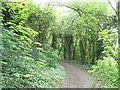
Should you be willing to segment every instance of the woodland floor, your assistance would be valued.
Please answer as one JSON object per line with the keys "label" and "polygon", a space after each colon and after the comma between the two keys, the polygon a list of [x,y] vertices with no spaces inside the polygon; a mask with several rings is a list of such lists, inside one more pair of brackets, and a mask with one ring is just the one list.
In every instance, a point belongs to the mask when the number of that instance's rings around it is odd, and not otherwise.
{"label": "woodland floor", "polygon": [[[68,63],[66,62],[63,61],[65,60],[59,60],[59,64],[63,66],[66,72],[66,78],[64,82],[62,83],[61,88],[93,88],[93,84],[95,84],[97,80],[96,79],[91,76],[93,75],[91,75],[86,71],[89,71],[84,68],[79,67]],[[95,88],[99,88],[98,87],[100,84],[100,82],[97,82],[97,86],[96,84]]]}

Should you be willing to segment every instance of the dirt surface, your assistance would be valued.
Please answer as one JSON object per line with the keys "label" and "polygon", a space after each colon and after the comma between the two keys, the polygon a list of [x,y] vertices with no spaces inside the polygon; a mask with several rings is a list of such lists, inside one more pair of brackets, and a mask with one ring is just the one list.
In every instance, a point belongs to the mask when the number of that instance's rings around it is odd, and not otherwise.
{"label": "dirt surface", "polygon": [[[97,80],[90,75],[87,71],[86,69],[78,67],[79,66],[75,66],[66,62],[63,61],[65,60],[59,60],[59,64],[63,66],[66,72],[66,78],[64,82],[62,83],[61,88],[94,88],[92,87],[93,85]],[[97,88],[99,84],[99,82],[96,87],[95,85],[95,88]]]}

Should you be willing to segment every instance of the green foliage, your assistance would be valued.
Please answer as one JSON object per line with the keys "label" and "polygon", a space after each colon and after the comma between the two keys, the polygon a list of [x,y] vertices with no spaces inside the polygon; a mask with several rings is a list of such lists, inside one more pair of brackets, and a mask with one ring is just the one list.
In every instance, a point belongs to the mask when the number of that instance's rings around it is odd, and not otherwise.
{"label": "green foliage", "polygon": [[[26,21],[25,24],[27,26],[33,29],[38,32],[38,34],[35,38],[35,41],[39,42],[40,43],[41,43],[43,48],[45,47],[46,43],[50,43],[47,41],[49,41],[49,37],[52,32],[51,29],[55,20],[55,16],[52,8],[51,7],[46,5],[47,6],[43,7],[39,4],[37,5],[35,5],[31,3],[31,4],[28,5],[29,9],[27,12],[28,12],[28,16]],[[22,9],[24,15],[24,13],[25,13]]]}
{"label": "green foliage", "polygon": [[[82,64],[86,64],[90,65],[91,64],[95,64],[96,62],[96,60],[98,60],[102,52],[104,47],[103,45],[103,41],[97,41],[98,37],[99,38],[98,34],[103,28],[106,29],[109,24],[108,21],[109,21],[109,17],[107,16],[107,12],[108,6],[105,2],[97,3],[99,2],[83,2],[85,3],[77,2],[71,2],[69,3],[64,4],[66,5],[64,6],[69,8],[69,10],[66,10],[63,14],[59,16],[60,18],[56,21],[60,24],[59,25],[55,25],[58,27],[60,25],[62,26],[59,28],[58,28],[57,32],[59,32],[60,37],[57,37],[63,40],[62,41],[62,45],[63,47],[61,51],[65,52],[64,53],[64,58],[67,59],[76,60],[80,60]],[[104,27],[101,26],[104,25]],[[93,5],[94,3],[94,7]],[[108,20],[106,19],[108,18]],[[102,6],[103,5],[105,6]],[[93,22],[95,23],[92,23]]]}
{"label": "green foliage", "polygon": [[[0,46],[0,50],[2,53],[0,64],[2,65],[2,86],[6,88],[16,88],[21,87],[19,88],[34,87],[55,87],[57,83],[63,80],[64,75],[64,71],[62,67],[57,64],[58,54],[62,53],[65,59],[71,59],[70,63],[78,63],[87,65],[90,67],[91,64],[97,64],[97,66],[93,66],[93,71],[90,72],[95,75],[98,79],[103,80],[102,86],[107,87],[117,87],[117,80],[118,76],[115,77],[113,74],[117,75],[118,66],[116,61],[118,60],[116,42],[117,38],[117,34],[110,29],[117,27],[115,20],[115,16],[110,14],[107,9],[109,8],[106,3],[87,2],[85,3],[78,2],[66,3],[69,10],[62,15],[58,15],[54,13],[54,9],[50,5],[46,5],[42,6],[41,4],[36,5],[30,2],[2,2],[2,17],[0,17],[3,23],[3,28],[2,37],[3,45]],[[108,72],[108,75],[106,77],[104,72]],[[99,58],[105,60],[98,60]],[[113,58],[114,60],[110,60]],[[55,18],[60,17],[61,18]]]}
{"label": "green foliage", "polygon": [[48,50],[46,54],[46,57],[49,57],[46,59],[49,65],[49,66],[56,67],[56,65],[58,57],[58,51],[53,49],[54,50]]}
{"label": "green foliage", "polygon": [[65,78],[65,72],[63,67],[58,64],[57,63],[56,68],[45,67],[41,72],[41,76],[40,74],[41,80],[41,88],[59,88],[60,84],[61,82],[62,84],[62,82]]}
{"label": "green foliage", "polygon": [[88,71],[99,80],[102,80],[102,82],[100,86],[100,87],[107,88],[118,88],[118,76],[119,78],[118,73],[118,65],[117,61],[113,60],[115,59],[111,57],[105,57],[104,60],[99,60],[97,61],[97,65],[95,66],[96,65],[92,66],[92,69],[94,70]]}
{"label": "green foliage", "polygon": [[116,61],[118,57],[117,56],[117,50],[118,52],[117,48],[118,50],[117,43],[117,32],[116,34],[117,30],[101,30],[103,31],[99,32],[99,36],[98,41],[100,40],[104,40],[104,51],[102,52],[104,55],[109,57],[110,56],[116,59]]}
{"label": "green foliage", "polygon": [[41,49],[43,48],[39,48],[37,49],[41,51],[40,52],[39,57],[44,60],[46,61],[47,66],[54,67],[55,68],[57,63],[58,55],[58,51],[54,49],[51,48],[49,51],[49,49],[47,50]]}
{"label": "green foliage", "polygon": [[[96,64],[96,66],[93,66],[93,71],[91,71],[93,75],[94,76],[98,79],[102,80],[103,82],[102,86],[111,88],[118,87],[117,85],[118,81],[118,65],[117,63],[118,59],[117,50],[118,52],[117,39],[117,33],[116,26],[117,22],[115,22],[115,17],[112,16],[115,16],[108,12],[108,4],[104,2],[99,3],[97,2],[74,2],[70,3],[66,3],[66,5],[64,5],[73,11],[69,11],[68,9],[67,15],[61,15],[60,21],[62,29],[61,27],[61,29],[63,37],[63,43],[64,49],[63,47],[64,54],[64,58],[71,60],[67,62],[69,62],[74,64],[79,63],[79,66],[81,63],[87,65],[90,69],[91,64]],[[113,63],[111,59],[115,59]],[[72,52],[71,53],[71,54],[68,53]],[[94,7],[93,5],[94,3]],[[74,15],[73,13],[74,11]],[[72,40],[71,38],[72,36]]]}
{"label": "green foliage", "polygon": [[99,40],[103,39],[104,41],[104,45],[107,46],[109,45],[110,46],[114,44],[116,44],[117,35],[116,31],[117,33],[117,30],[101,30],[103,31],[99,32],[99,39],[97,40]]}
{"label": "green foliage", "polygon": [[[3,87],[8,88],[25,87],[29,87],[29,85],[32,86],[32,81],[31,83],[32,78],[31,77],[35,76],[31,74],[36,69],[32,69],[31,63],[33,63],[34,66],[35,64],[32,53],[31,54],[32,50],[33,40],[29,37],[27,36],[35,36],[36,34],[37,33],[33,30],[28,29],[30,28],[25,28],[21,26],[16,26],[9,30],[4,29],[3,34],[2,32],[3,46],[1,47],[2,51],[2,61],[0,62],[2,65],[2,70],[3,78],[3,82],[2,80]],[[16,33],[15,34],[15,30],[17,32],[21,32],[21,35],[20,35]],[[38,63],[42,66],[44,65],[42,64]],[[41,60],[40,62],[42,62]],[[37,66],[36,68],[38,68]],[[28,33],[29,32],[31,33]]]}
{"label": "green foliage", "polygon": [[102,61],[101,59],[98,60],[96,65],[92,66],[92,69],[94,70],[88,71],[99,80],[103,81],[102,82],[100,86],[100,87],[109,88],[118,88],[118,76],[119,78],[118,73],[118,52],[117,54],[118,49],[117,51],[118,48],[116,44],[117,38],[116,32],[114,32],[115,30],[114,31],[110,30],[101,30],[103,31],[99,32],[99,37],[98,41],[103,39],[104,41],[104,51],[101,53],[103,53],[102,57],[103,57]]}
{"label": "green foliage", "polygon": [[[57,51],[51,48],[51,49],[46,50],[40,47],[46,43],[40,42],[42,38],[38,38],[41,32],[43,36],[47,35],[47,31],[43,32],[48,29],[54,18],[53,14],[52,16],[52,11],[49,7],[45,8],[40,8],[40,7],[29,2],[13,2],[9,3],[7,2],[3,2],[3,11],[2,9],[3,15],[3,20],[2,20],[4,29],[3,27],[2,38],[3,44],[4,45],[0,46],[0,51],[2,51],[2,55],[0,63],[2,66],[2,79],[1,84],[2,88],[25,88],[32,87],[30,88],[37,87],[52,87],[51,84],[52,82],[54,87],[56,83],[56,80],[58,84],[64,77],[64,71],[62,67],[58,65],[57,66],[57,61],[58,55]],[[34,22],[35,17],[39,17],[35,20]],[[45,76],[45,73],[49,74]],[[57,73],[57,79],[55,76]],[[47,71],[46,69],[50,69],[50,71],[49,70]],[[37,27],[40,26],[41,24],[41,27]],[[45,40],[46,39],[42,40],[45,41]]]}

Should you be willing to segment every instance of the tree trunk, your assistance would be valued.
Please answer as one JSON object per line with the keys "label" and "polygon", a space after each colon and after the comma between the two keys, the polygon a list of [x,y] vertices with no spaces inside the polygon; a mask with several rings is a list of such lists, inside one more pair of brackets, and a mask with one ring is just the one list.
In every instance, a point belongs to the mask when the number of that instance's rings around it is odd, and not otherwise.
{"label": "tree trunk", "polygon": [[57,36],[54,32],[53,34],[52,41],[52,45],[51,46],[55,49],[57,49],[57,44],[56,46],[57,42]]}
{"label": "tree trunk", "polygon": [[73,47],[73,60],[77,59],[76,58],[76,51],[77,43],[78,39],[76,34],[76,38],[74,39],[76,39],[74,43],[75,43]]}
{"label": "tree trunk", "polygon": [[85,43],[83,39],[79,41],[80,48],[80,52],[81,56],[80,55],[81,63],[84,64],[85,64]]}
{"label": "tree trunk", "polygon": [[75,54],[76,50],[76,41],[75,43],[74,41],[73,45],[72,49],[73,47],[72,54],[72,60],[76,60],[75,59],[76,52]]}
{"label": "tree trunk", "polygon": [[72,50],[71,46],[72,48],[73,39],[72,35],[67,35],[65,36],[64,37],[64,57],[67,59],[71,60],[72,58],[72,51],[71,48]]}
{"label": "tree trunk", "polygon": [[64,43],[64,59],[66,59],[66,45]]}

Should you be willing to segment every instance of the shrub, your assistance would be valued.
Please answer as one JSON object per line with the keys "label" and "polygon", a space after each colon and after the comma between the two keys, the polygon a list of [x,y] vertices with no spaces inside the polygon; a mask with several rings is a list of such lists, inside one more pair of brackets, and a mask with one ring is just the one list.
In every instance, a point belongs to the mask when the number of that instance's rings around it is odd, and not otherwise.
{"label": "shrub", "polygon": [[104,60],[99,60],[97,61],[97,65],[94,65],[92,68],[93,70],[88,71],[99,80],[102,80],[102,84],[99,86],[102,87],[106,88],[104,87],[109,88],[118,88],[118,65],[117,61],[113,60],[115,59],[111,57],[105,57]]}

